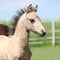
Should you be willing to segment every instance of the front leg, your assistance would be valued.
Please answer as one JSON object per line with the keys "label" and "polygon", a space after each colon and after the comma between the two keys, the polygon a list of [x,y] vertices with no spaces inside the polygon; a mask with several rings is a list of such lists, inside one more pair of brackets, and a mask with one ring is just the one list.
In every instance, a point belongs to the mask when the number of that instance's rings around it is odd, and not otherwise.
{"label": "front leg", "polygon": [[23,59],[21,60],[31,60],[32,53],[30,49],[31,48],[28,48],[25,53],[25,55],[21,58],[25,58]]}
{"label": "front leg", "polygon": [[19,57],[19,59],[17,60],[30,60],[32,55],[32,52],[31,51],[27,51],[23,56]]}
{"label": "front leg", "polygon": [[27,54],[27,60],[31,60],[32,53],[30,49],[29,50]]}

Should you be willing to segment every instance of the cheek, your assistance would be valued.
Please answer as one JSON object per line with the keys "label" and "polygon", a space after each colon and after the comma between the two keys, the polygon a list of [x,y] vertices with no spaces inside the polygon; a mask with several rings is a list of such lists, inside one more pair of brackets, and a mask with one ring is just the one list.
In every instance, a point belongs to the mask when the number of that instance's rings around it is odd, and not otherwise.
{"label": "cheek", "polygon": [[33,25],[35,29],[38,29],[39,27],[38,23],[34,23]]}
{"label": "cheek", "polygon": [[32,30],[34,28],[33,24],[31,24],[28,20],[28,23],[26,23],[26,27],[28,30]]}
{"label": "cheek", "polygon": [[41,32],[42,28],[41,24],[37,23],[33,24],[35,31],[40,32]]}

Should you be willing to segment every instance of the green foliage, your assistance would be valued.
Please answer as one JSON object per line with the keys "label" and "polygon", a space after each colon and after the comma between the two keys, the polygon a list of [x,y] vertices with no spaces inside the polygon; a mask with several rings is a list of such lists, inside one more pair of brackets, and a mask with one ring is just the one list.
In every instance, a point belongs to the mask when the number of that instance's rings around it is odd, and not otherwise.
{"label": "green foliage", "polygon": [[0,20],[0,24],[4,24],[10,27],[11,28],[12,28],[11,21],[9,20]]}

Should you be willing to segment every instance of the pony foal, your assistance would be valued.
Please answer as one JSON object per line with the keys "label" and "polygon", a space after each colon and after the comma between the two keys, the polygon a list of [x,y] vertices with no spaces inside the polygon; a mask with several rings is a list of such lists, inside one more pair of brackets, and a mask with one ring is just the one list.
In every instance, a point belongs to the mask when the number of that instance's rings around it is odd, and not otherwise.
{"label": "pony foal", "polygon": [[2,35],[0,35],[0,60],[30,60],[31,56],[31,51],[29,47],[29,35],[30,31],[34,31],[32,32],[39,34],[40,36],[44,36],[45,34],[45,30],[42,24],[41,23],[39,16],[37,14],[37,4],[36,7],[32,7],[31,3],[24,12],[23,15],[22,13],[18,20],[15,31],[14,35],[11,37],[10,38]]}

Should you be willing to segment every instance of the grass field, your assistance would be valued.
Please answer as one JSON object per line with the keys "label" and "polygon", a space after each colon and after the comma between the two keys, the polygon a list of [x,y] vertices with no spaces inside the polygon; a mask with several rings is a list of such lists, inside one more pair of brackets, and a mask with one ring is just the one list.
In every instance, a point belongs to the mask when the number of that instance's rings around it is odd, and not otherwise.
{"label": "grass field", "polygon": [[32,47],[31,46],[32,54],[31,60],[60,60],[60,46],[54,46],[56,47],[48,46],[45,46],[41,47]]}

